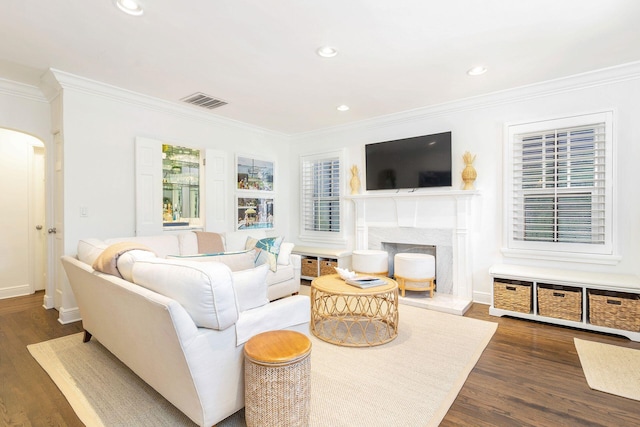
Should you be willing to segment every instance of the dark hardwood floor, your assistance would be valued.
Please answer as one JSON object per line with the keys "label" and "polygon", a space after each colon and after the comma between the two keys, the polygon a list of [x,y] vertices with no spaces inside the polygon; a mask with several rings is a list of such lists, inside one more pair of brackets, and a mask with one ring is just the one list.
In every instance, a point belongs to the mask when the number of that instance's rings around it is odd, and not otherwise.
{"label": "dark hardwood floor", "polygon": [[81,322],[66,325],[61,325],[58,321],[58,312],[54,310],[46,310],[42,307],[44,292],[39,292],[29,296],[0,300],[0,426],[83,426],[62,394],[27,350],[27,345],[82,331]]}
{"label": "dark hardwood floor", "polygon": [[[640,402],[590,390],[584,378],[573,342],[574,337],[640,349],[640,345],[624,338],[510,318],[496,318],[488,314],[488,306],[475,303],[465,316],[499,323],[498,329],[440,426],[640,426]],[[67,325],[59,325],[57,311],[42,309],[43,294],[39,292],[32,296],[0,300],[0,426],[78,426],[82,425],[61,393],[28,352],[26,345],[82,331],[80,322]]]}
{"label": "dark hardwood floor", "polygon": [[500,318],[488,315],[488,305],[474,304],[465,316],[499,323],[498,328],[440,426],[613,426],[640,426],[640,402],[592,390],[587,385],[573,341],[574,337],[633,348],[640,349],[640,344],[621,337],[506,317]]}

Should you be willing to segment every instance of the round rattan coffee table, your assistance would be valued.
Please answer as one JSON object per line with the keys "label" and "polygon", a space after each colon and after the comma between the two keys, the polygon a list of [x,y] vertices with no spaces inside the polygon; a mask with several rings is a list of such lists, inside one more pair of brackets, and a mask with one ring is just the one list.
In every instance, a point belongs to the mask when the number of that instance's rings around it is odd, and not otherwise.
{"label": "round rattan coffee table", "polygon": [[312,281],[310,290],[311,304],[311,332],[320,339],[330,343],[343,346],[360,347],[374,346],[386,343],[397,337],[398,321],[398,285],[393,279],[382,277],[387,283],[383,285],[362,289],[348,284],[336,274],[317,277]]}

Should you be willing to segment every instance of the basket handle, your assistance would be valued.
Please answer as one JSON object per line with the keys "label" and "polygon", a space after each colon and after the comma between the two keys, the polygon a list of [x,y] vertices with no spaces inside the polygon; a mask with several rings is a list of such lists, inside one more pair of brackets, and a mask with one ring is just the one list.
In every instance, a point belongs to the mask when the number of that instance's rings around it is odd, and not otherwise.
{"label": "basket handle", "polygon": [[553,296],[556,297],[563,297],[563,298],[565,297],[565,293],[555,292],[553,292]]}
{"label": "basket handle", "polygon": [[619,300],[615,300],[607,299],[607,304],[617,305],[621,305],[621,301]]}
{"label": "basket handle", "polygon": [[506,290],[511,291],[516,291],[517,289],[516,287],[510,286],[506,286]]}

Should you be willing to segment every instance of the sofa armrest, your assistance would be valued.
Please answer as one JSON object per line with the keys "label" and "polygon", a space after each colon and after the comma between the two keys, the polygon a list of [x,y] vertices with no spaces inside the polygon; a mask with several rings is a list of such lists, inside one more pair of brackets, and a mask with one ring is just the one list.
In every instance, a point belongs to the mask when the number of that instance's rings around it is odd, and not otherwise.
{"label": "sofa armrest", "polygon": [[297,295],[270,302],[270,303],[241,313],[238,320],[235,325],[236,329],[236,345],[241,345],[253,336],[259,333],[271,330],[288,329],[300,325],[308,325],[310,321],[310,301],[308,296]]}
{"label": "sofa armrest", "polygon": [[291,254],[290,257],[290,262],[294,269],[299,271],[301,268],[301,256],[297,254]]}

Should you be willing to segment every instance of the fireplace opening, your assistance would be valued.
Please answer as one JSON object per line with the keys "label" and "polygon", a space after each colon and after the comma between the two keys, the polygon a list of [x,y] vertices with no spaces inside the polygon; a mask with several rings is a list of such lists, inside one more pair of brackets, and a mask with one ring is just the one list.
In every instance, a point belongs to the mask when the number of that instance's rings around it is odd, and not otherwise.
{"label": "fireplace opening", "polygon": [[[411,244],[388,242],[381,242],[381,249],[385,251],[389,254],[388,265],[389,276],[394,277],[394,258],[397,253],[412,253],[427,254],[436,257],[436,246],[434,245],[425,245]],[[436,258],[436,283],[437,281],[438,274],[437,267],[438,263]]]}

